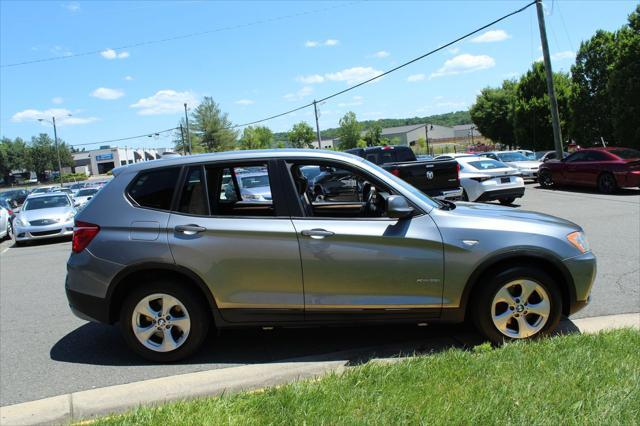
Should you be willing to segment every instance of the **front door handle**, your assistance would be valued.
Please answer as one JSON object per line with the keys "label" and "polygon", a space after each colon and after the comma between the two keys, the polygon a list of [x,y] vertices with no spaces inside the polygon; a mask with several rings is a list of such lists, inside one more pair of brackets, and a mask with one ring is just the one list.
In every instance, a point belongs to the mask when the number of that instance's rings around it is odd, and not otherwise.
{"label": "front door handle", "polygon": [[198,225],[192,224],[189,224],[185,225],[179,225],[175,226],[174,230],[179,233],[181,233],[187,235],[193,235],[206,231],[206,228]]}
{"label": "front door handle", "polygon": [[336,233],[322,229],[312,229],[310,230],[304,230],[300,232],[304,236],[308,236],[315,239],[321,239],[327,237],[332,236]]}

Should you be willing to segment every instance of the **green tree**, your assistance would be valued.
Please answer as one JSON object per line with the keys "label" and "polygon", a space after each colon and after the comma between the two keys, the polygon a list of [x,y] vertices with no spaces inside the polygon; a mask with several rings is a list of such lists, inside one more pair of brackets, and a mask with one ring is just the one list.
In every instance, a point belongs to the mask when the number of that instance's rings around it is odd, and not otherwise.
{"label": "green tree", "polygon": [[191,115],[192,120],[191,123],[190,131],[198,141],[198,145],[206,152],[216,152],[234,149],[237,136],[237,132],[231,128],[232,124],[228,118],[228,114],[222,112],[218,104],[210,97],[205,97],[195,109]]}
{"label": "green tree", "polygon": [[381,126],[377,124],[367,130],[364,139],[366,142],[367,146],[380,146],[382,137],[382,130]]}
{"label": "green tree", "polygon": [[[544,70],[544,65],[540,62],[536,62],[528,72],[521,77],[517,85],[514,123],[516,142],[521,148],[535,150],[554,149],[554,141],[552,129],[548,95]],[[569,139],[570,133],[567,128],[566,124],[569,119],[569,101],[571,86],[568,75],[563,73],[554,73],[553,77],[560,118],[560,123],[564,140]]]}
{"label": "green tree", "polygon": [[349,111],[339,120],[338,136],[340,140],[340,149],[343,150],[349,149],[357,147],[358,140],[360,140],[360,125],[357,120],[355,112]]}
{"label": "green tree", "polygon": [[640,150],[640,21],[640,5],[638,5],[633,13],[629,16],[628,25],[619,30],[616,35],[617,53],[612,68],[608,85],[608,89],[610,94],[612,122],[616,145],[632,147]]}
{"label": "green tree", "polygon": [[244,129],[243,134],[239,142],[242,149],[266,149],[271,148],[273,140],[273,132],[268,127],[262,126],[253,127],[252,125]]}
{"label": "green tree", "polygon": [[291,130],[288,132],[287,136],[290,146],[294,148],[309,148],[313,145],[311,144],[316,138],[316,137],[312,127],[305,122],[299,122],[293,126]]}
{"label": "green tree", "polygon": [[514,123],[515,96],[516,94],[517,82],[510,80],[504,80],[501,87],[497,88],[492,88],[488,87],[483,89],[476,99],[470,110],[471,117],[474,123],[482,134],[492,140],[511,147],[515,144]]}
{"label": "green tree", "polygon": [[608,85],[616,51],[615,36],[612,32],[600,30],[586,42],[582,42],[576,57],[576,63],[571,67],[572,83],[572,91],[570,102],[572,112],[571,129],[572,137],[580,144],[589,145],[603,137],[607,141],[612,141],[613,137],[612,105]]}
{"label": "green tree", "polygon": [[48,134],[42,133],[37,136],[32,137],[31,143],[29,148],[30,160],[33,170],[37,175],[39,180],[45,180],[45,172],[55,169],[54,164],[57,164],[57,159],[54,145],[54,141],[50,138]]}
{"label": "green tree", "polygon": [[[179,122],[177,128],[173,133],[172,141],[174,145],[175,152],[185,154],[189,153],[189,145],[187,137],[186,123],[183,117]],[[198,136],[192,132],[189,133],[191,141],[191,149],[192,153],[199,153],[204,152],[200,144]]]}
{"label": "green tree", "polygon": [[31,165],[31,160],[28,147],[25,141],[18,137],[14,140],[7,138],[3,138],[0,142],[0,175],[8,182],[10,173],[14,170],[28,170]]}

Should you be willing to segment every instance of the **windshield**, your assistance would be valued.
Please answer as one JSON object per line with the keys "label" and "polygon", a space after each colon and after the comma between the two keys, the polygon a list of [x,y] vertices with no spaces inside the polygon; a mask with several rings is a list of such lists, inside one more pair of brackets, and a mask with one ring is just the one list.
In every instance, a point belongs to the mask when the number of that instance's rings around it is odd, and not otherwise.
{"label": "windshield", "polygon": [[50,188],[38,188],[34,190],[31,192],[35,194],[39,193],[43,193],[50,192]]}
{"label": "windshield", "polygon": [[480,170],[488,170],[495,169],[505,168],[509,167],[505,164],[492,159],[488,159],[486,160],[482,160],[469,162],[468,165]]}
{"label": "windshield", "polygon": [[496,154],[501,161],[506,162],[526,161],[530,160],[522,154],[518,152],[510,152],[508,153],[500,153]]}
{"label": "windshield", "polygon": [[60,196],[55,196],[35,198],[27,200],[23,208],[25,211],[50,208],[65,207],[70,206],[70,203],[68,197],[64,195],[58,195]]}
{"label": "windshield", "polygon": [[264,174],[266,175],[261,175],[245,177],[241,177],[241,186],[244,188],[251,188],[264,187],[269,186],[269,180],[268,175]]}
{"label": "windshield", "polygon": [[89,196],[93,195],[99,191],[96,189],[83,189],[85,190],[79,190],[76,196],[81,197],[85,196]]}
{"label": "windshield", "polygon": [[536,154],[533,152],[524,152],[522,153],[527,159],[532,160],[536,160]]}
{"label": "windshield", "polygon": [[617,149],[613,150],[610,150],[609,152],[623,159],[633,159],[640,158],[640,151],[633,149]]}

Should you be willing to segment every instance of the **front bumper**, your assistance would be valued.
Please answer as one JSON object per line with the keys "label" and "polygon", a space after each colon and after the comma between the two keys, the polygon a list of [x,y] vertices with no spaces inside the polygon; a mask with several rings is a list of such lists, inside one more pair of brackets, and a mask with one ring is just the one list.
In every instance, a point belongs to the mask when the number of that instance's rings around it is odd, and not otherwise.
{"label": "front bumper", "polygon": [[538,176],[538,169],[532,170],[527,170],[519,169],[518,171],[523,179],[530,179],[537,180]]}
{"label": "front bumper", "polygon": [[587,305],[590,300],[590,293],[596,276],[597,268],[596,259],[592,252],[588,252],[581,255],[564,260],[563,262],[571,276],[575,293],[571,299],[569,306],[569,315],[576,313]]}
{"label": "front bumper", "polygon": [[71,236],[73,233],[74,222],[72,220],[67,222],[41,226],[19,226],[14,221],[14,233],[16,241],[27,241],[51,238],[54,238]]}

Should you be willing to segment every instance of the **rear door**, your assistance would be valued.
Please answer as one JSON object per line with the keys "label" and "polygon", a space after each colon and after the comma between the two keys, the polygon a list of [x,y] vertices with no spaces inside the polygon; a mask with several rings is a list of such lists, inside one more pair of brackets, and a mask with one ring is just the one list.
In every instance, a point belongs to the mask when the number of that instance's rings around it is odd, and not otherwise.
{"label": "rear door", "polygon": [[[176,207],[169,220],[169,239],[171,250],[177,264],[187,267],[201,277],[211,290],[223,319],[230,322],[268,322],[302,320],[304,307],[300,258],[297,236],[284,203],[279,203],[278,179],[271,162],[239,163],[196,165],[185,169],[181,192]],[[249,172],[253,178],[262,174],[268,177],[272,194],[262,193],[260,199],[241,190],[238,179]]]}

